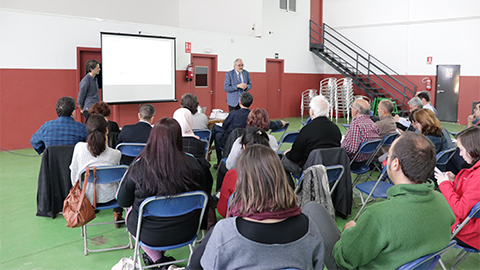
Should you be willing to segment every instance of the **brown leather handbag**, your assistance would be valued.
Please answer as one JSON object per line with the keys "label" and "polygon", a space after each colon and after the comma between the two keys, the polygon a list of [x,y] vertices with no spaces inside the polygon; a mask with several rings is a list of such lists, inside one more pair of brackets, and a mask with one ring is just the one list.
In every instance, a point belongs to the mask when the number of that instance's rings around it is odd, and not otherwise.
{"label": "brown leather handbag", "polygon": [[63,208],[63,215],[67,222],[66,226],[71,228],[80,227],[86,224],[92,220],[96,217],[95,213],[96,201],[96,167],[93,167],[94,179],[94,186],[93,207],[90,203],[88,199],[85,195],[87,185],[89,176],[90,168],[87,166],[84,181],[83,187],[82,191],[79,187],[80,180],[79,179],[71,189],[68,195],[64,201]]}

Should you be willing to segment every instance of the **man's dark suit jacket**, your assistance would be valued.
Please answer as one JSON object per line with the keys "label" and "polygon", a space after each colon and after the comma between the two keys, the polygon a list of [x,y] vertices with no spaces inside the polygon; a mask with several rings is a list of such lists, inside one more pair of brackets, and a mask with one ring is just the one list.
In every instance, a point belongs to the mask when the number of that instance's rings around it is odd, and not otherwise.
{"label": "man's dark suit jacket", "polygon": [[[121,143],[146,143],[150,135],[152,128],[150,124],[146,122],[141,121],[133,125],[125,125],[122,129],[118,137],[117,141],[117,145]],[[119,163],[129,165],[135,158],[127,157],[122,155],[121,162]]]}
{"label": "man's dark suit jacket", "polygon": [[220,145],[223,146],[228,137],[233,130],[237,128],[245,128],[247,124],[248,113],[249,115],[251,109],[247,109],[243,108],[239,110],[235,110],[229,113],[229,114],[225,120],[222,125],[222,131],[219,132],[216,136],[217,143],[218,142],[220,142]]}

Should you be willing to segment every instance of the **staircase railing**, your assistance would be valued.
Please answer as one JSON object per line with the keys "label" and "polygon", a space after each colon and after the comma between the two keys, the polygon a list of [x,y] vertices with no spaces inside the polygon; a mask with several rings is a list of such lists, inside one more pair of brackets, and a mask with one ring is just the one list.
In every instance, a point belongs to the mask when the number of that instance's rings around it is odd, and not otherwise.
{"label": "staircase railing", "polygon": [[378,96],[389,96],[403,107],[407,104],[408,100],[415,95],[416,86],[382,62],[331,27],[324,23],[322,27],[310,20],[310,50],[318,55],[334,68],[345,76],[351,77],[356,85],[373,97]]}

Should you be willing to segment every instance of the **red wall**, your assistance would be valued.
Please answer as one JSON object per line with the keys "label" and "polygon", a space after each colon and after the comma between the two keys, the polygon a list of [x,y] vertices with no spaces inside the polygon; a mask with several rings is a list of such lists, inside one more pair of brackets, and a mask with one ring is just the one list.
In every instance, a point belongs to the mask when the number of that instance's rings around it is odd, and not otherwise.
{"label": "red wall", "polygon": [[[56,118],[55,105],[57,100],[63,96],[71,96],[77,98],[76,70],[18,69],[0,69],[0,148],[7,150],[22,149],[31,147],[29,142],[32,134],[45,122]],[[281,114],[283,118],[300,116],[300,108],[301,92],[307,89],[318,89],[320,80],[334,75],[316,74],[284,73],[283,80]],[[461,124],[466,124],[467,115],[471,113],[471,102],[480,100],[480,76],[464,76],[460,78],[459,117]],[[251,92],[255,98],[251,108],[266,108],[268,99],[267,92],[267,77],[265,72],[250,72],[253,85]],[[138,104],[113,105],[112,120],[116,121],[121,126],[137,122]],[[226,94],[223,90],[224,77],[226,72],[218,72],[216,78],[216,92],[214,96],[213,107],[228,110],[226,103]],[[155,120],[168,116],[172,116],[174,111],[180,107],[180,102],[153,103],[157,111]],[[189,92],[191,82],[184,81],[185,71],[177,71],[177,90],[176,94],[178,100],[185,93]],[[424,89],[421,80],[424,76],[404,76],[418,86],[419,90]],[[353,91],[357,94],[363,94],[356,86]],[[77,121],[82,119],[78,111],[77,111]]]}

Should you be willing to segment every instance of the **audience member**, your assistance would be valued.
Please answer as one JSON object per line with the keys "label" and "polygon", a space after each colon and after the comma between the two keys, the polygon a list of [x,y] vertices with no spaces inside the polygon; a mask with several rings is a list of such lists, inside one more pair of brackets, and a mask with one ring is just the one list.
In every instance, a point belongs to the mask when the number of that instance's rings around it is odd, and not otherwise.
{"label": "audience member", "polygon": [[253,102],[253,96],[248,92],[242,92],[240,96],[239,102],[241,109],[232,111],[229,114],[222,124],[221,126],[215,124],[212,130],[212,136],[215,146],[217,157],[217,163],[213,168],[217,169],[222,157],[222,149],[228,137],[233,130],[237,128],[245,128],[247,124],[247,119],[250,112],[249,108]]}
{"label": "audience member", "polygon": [[[108,125],[104,116],[99,114],[91,114],[86,124],[86,127],[88,135],[87,142],[78,142],[75,146],[71,163],[69,167],[71,172],[71,179],[72,187],[79,179],[78,174],[88,166],[117,165],[119,164],[121,156],[121,151],[110,148],[107,144]],[[118,182],[114,183],[102,184],[97,184],[96,189],[96,198],[97,203],[106,203],[114,200],[119,184]],[[88,182],[85,194],[89,201],[93,203],[94,188],[94,184]],[[114,221],[120,221],[125,219],[122,216],[124,208],[118,207],[113,209],[114,213]],[[115,224],[115,228],[119,228],[122,224]]]}
{"label": "audience member", "polygon": [[196,250],[191,262],[191,268],[198,268],[197,254],[202,252],[201,265],[204,269],[239,269],[246,268],[267,269],[324,269],[324,255],[328,254],[319,227],[315,222],[316,218],[321,219],[323,207],[317,203],[311,202],[312,207],[306,207],[306,214],[302,214],[302,210],[297,205],[297,198],[293,191],[288,185],[285,174],[277,154],[268,147],[263,145],[252,145],[245,149],[238,161],[237,167],[238,177],[237,188],[231,200],[227,215],[235,217],[220,220],[202,243]]}
{"label": "audience member", "polygon": [[[222,217],[226,217],[226,213],[228,205],[228,200],[235,190],[237,180],[237,176],[236,169],[232,168],[226,173],[225,177],[222,182],[220,196],[219,200],[217,204],[217,209],[219,213]],[[269,138],[265,131],[255,126],[246,127],[245,134],[239,138],[239,144],[241,145],[241,149],[238,151],[240,156],[244,149],[248,146],[256,144],[260,144],[264,145],[269,146]]]}
{"label": "audience member", "polygon": [[437,112],[435,108],[433,106],[430,101],[430,93],[427,91],[422,91],[417,94],[418,99],[419,97],[421,101],[423,106],[422,108],[431,110],[437,117]]}
{"label": "audience member", "polygon": [[[153,119],[155,114],[155,108],[150,104],[145,104],[140,107],[138,115],[139,122],[133,125],[124,125],[118,137],[117,141],[117,145],[121,143],[146,143],[150,135],[152,128]],[[133,162],[134,158],[125,156],[122,155],[121,164],[129,165]]]}
{"label": "audience member", "polygon": [[87,134],[85,125],[74,120],[76,113],[75,99],[68,97],[61,97],[56,104],[56,111],[58,118],[47,122],[42,125],[37,132],[33,134],[30,141],[32,146],[38,154],[42,154],[47,147],[55,145],[74,145],[78,142],[85,142],[87,138]]}
{"label": "audience member", "polygon": [[336,124],[330,121],[327,117],[329,110],[329,104],[324,96],[319,95],[311,99],[309,106],[309,113],[312,121],[301,129],[290,150],[285,151],[285,155],[282,161],[286,171],[289,173],[293,173],[298,176],[301,174],[302,168],[312,150],[320,148],[325,148],[340,147],[342,135],[340,130]]}
{"label": "audience member", "polygon": [[86,65],[86,69],[87,73],[85,77],[81,81],[79,85],[79,89],[78,98],[77,102],[79,107],[85,118],[85,121],[87,121],[89,116],[89,110],[94,103],[100,101],[98,91],[98,85],[97,76],[100,72],[100,64],[97,60],[93,59],[87,61],[85,65]]}
{"label": "audience member", "polygon": [[[407,121],[407,119],[400,117],[397,115],[395,115],[394,120],[396,123],[398,129],[402,131],[413,131],[416,129],[413,127],[411,127],[411,122]],[[423,107],[422,101],[417,97],[413,97],[413,98],[409,100],[408,105],[409,105],[409,109],[410,115],[414,110],[418,109],[422,109]]]}
{"label": "audience member", "polygon": [[[358,99],[354,101],[352,108],[352,115],[353,119],[351,123],[349,128],[345,134],[344,138],[341,145],[345,150],[350,159],[352,160],[357,152],[359,147],[362,143],[370,141],[379,138],[379,129],[375,124],[370,118],[370,106],[364,99]],[[362,166],[366,162],[370,155],[366,154],[359,154],[356,158],[351,165],[351,169],[356,169]]]}
{"label": "audience member", "polygon": [[449,149],[454,147],[453,143],[447,130],[441,126],[440,121],[436,118],[434,113],[430,110],[426,109],[421,109],[412,114],[415,120],[414,125],[418,130],[422,134],[428,137],[433,143],[435,147],[437,153],[441,151]]}
{"label": "audience member", "polygon": [[474,109],[474,113],[471,115],[469,115],[467,119],[468,123],[467,127],[475,126],[479,126],[480,124],[480,102],[478,102]]}
{"label": "audience member", "polygon": [[187,93],[182,96],[181,101],[181,105],[182,107],[187,109],[192,113],[193,125],[193,129],[208,129],[208,117],[203,113],[199,111],[198,110],[199,103],[197,97],[191,93]]}
{"label": "audience member", "polygon": [[446,247],[450,240],[450,227],[455,219],[451,209],[443,196],[434,190],[434,184],[429,178],[433,171],[436,163],[436,157],[434,145],[423,135],[411,132],[406,132],[395,141],[389,150],[387,166],[388,175],[395,185],[387,191],[388,199],[370,206],[365,209],[356,222],[351,221],[346,224],[340,239],[336,244],[333,251],[336,263],[341,267],[348,269],[397,269],[402,265],[423,256],[440,250]]}
{"label": "audience member", "polygon": [[242,59],[238,58],[234,62],[234,69],[226,73],[224,84],[224,91],[227,92],[227,98],[226,102],[229,107],[229,112],[232,112],[234,110],[240,110],[242,106],[238,103],[242,93],[251,89],[252,85],[250,79],[249,72],[243,69],[244,65]]}
{"label": "audience member", "polygon": [[[190,191],[203,190],[203,172],[195,158],[184,153],[182,148],[181,126],[172,118],[162,118],[155,124],[145,147],[135,162],[131,164],[121,183],[117,195],[117,201],[121,207],[130,207],[127,213],[126,221],[128,230],[132,235],[136,237],[139,206],[149,196],[163,196],[174,195]],[[164,246],[186,242],[185,235],[189,236],[198,229],[196,221],[199,217],[199,212],[194,212],[181,217],[167,218],[152,217],[144,219],[142,225],[141,239],[137,239],[151,246]],[[153,250],[146,247],[141,248],[146,252],[142,255],[145,265],[174,261],[173,257],[165,256],[163,251]]]}
{"label": "audience member", "polygon": [[120,131],[118,124],[116,122],[109,120],[109,118],[111,114],[111,110],[108,104],[102,101],[100,101],[93,104],[89,111],[89,114],[99,114],[104,116],[108,124],[108,139],[107,141],[109,146],[113,148],[116,146],[116,142]]}
{"label": "audience member", "polygon": [[184,108],[180,108],[174,112],[173,117],[179,124],[181,128],[182,133],[182,137],[183,151],[192,155],[195,157],[203,169],[206,188],[207,193],[210,195],[213,183],[213,178],[210,171],[211,164],[206,160],[205,155],[205,150],[206,146],[205,142],[199,140],[197,136],[193,132],[192,126],[193,126],[192,114],[188,109]]}
{"label": "audience member", "polygon": [[[460,156],[469,164],[474,166],[470,168],[461,170],[456,176],[450,171],[442,175],[435,172],[435,176],[437,180],[440,189],[455,214],[456,219],[455,224],[451,227],[452,231],[467,217],[470,211],[475,204],[480,201],[480,146],[478,142],[480,141],[480,127],[470,127],[458,134],[457,139],[457,144],[460,150]],[[455,237],[458,245],[469,248],[480,249],[480,219],[473,218],[467,223]]]}
{"label": "audience member", "polygon": [[[387,135],[398,132],[397,131],[396,125],[393,119],[392,114],[394,107],[393,103],[389,100],[385,99],[379,103],[377,111],[380,118],[378,122],[377,120],[375,123],[379,130],[379,137],[382,139]],[[388,146],[384,146],[379,152],[379,156],[388,152]]]}
{"label": "audience member", "polygon": [[[264,131],[268,131],[270,122],[269,117],[267,111],[261,108],[255,108],[249,113],[247,121],[247,127],[258,127]],[[226,168],[229,170],[235,168],[237,160],[241,154],[243,150],[241,142],[243,136],[236,139],[234,143],[226,161]],[[272,150],[277,151],[278,149],[278,144],[276,138],[268,133],[267,139]]]}

